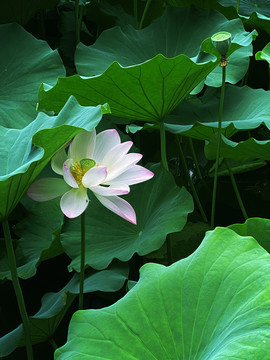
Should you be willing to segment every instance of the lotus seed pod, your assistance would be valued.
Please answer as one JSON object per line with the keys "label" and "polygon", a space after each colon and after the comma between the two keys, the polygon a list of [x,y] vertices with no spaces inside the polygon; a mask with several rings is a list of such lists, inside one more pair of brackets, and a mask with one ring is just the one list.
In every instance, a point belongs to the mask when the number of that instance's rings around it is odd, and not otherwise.
{"label": "lotus seed pod", "polygon": [[231,35],[230,33],[225,31],[220,31],[222,32],[215,33],[211,38],[212,42],[214,46],[218,51],[221,55],[226,55],[230,47],[231,43]]}
{"label": "lotus seed pod", "polygon": [[81,167],[84,173],[85,172],[87,171],[96,165],[96,162],[94,160],[90,159],[82,159],[80,162]]}

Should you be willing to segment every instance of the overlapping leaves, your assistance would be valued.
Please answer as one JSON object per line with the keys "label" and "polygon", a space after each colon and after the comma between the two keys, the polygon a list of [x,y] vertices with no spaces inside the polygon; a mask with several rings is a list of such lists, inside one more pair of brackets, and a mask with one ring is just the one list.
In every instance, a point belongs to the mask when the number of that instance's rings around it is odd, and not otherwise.
{"label": "overlapping leaves", "polygon": [[[220,155],[224,158],[230,158],[235,160],[241,162],[257,159],[270,160],[270,140],[261,141],[253,138],[249,138],[248,140],[239,142],[239,143],[230,140],[222,136],[220,148]],[[215,134],[205,146],[205,153],[207,158],[211,160],[215,160],[218,138]]]}
{"label": "overlapping leaves", "polygon": [[[268,0],[240,0],[239,5],[239,14],[240,16],[249,17],[252,13],[256,13],[258,17],[263,19],[270,20],[270,1]],[[237,1],[231,0],[218,0],[218,1],[221,5],[226,7],[231,6],[237,7],[236,6]]]}
{"label": "overlapping leaves", "polygon": [[[239,87],[226,85],[222,123],[223,133],[226,137],[229,137],[239,130],[250,130],[258,127],[263,124],[270,128],[270,121],[269,117],[270,107],[268,99],[269,97],[269,92],[262,89],[253,89],[247,86]],[[199,98],[193,98],[186,100],[179,105],[172,114],[168,115],[165,119],[165,125],[167,130],[176,134],[180,133],[195,138],[203,140],[210,139],[218,127],[218,115],[220,99],[220,89],[207,88],[203,96]]]}
{"label": "overlapping leaves", "polygon": [[[124,199],[131,203],[135,210],[137,217],[137,225],[134,225],[114,214],[104,207],[93,197],[89,206],[86,211],[86,264],[96,269],[104,269],[115,258],[125,261],[129,260],[134,254],[145,255],[161,247],[165,240],[168,233],[180,231],[184,226],[186,222],[187,216],[193,209],[193,203],[191,195],[183,188],[178,188],[175,184],[173,177],[159,165],[150,166],[150,170],[154,172],[154,178],[144,183],[132,186],[130,194],[126,195]],[[80,266],[80,227],[78,218],[65,223],[61,237],[61,241],[65,252],[69,255],[72,260],[70,267],[79,272]]]}
{"label": "overlapping leaves", "polygon": [[48,44],[43,41],[36,39],[30,34],[17,24],[0,25],[0,42],[1,46],[0,69],[0,125],[10,128],[22,128],[26,126],[36,118],[37,114],[36,110],[37,94],[40,83],[44,81],[49,84],[54,84],[55,80],[57,76],[64,76],[65,72],[61,59],[57,51],[52,51]]}
{"label": "overlapping leaves", "polygon": [[[43,296],[41,308],[35,315],[30,317],[30,326],[33,344],[35,344],[51,340],[58,326],[69,307],[79,292],[79,275],[75,274],[65,287],[56,293],[48,293]],[[123,285],[127,278],[128,272],[127,264],[113,263],[108,269],[98,272],[91,271],[85,278],[84,287],[85,293],[98,291],[111,292],[119,290]],[[0,356],[7,356],[19,346],[23,346],[25,343],[22,325],[19,325],[16,329],[0,338]]]}
{"label": "overlapping leaves", "polygon": [[72,317],[67,344],[56,351],[55,356],[57,360],[89,358],[88,359],[183,359],[205,360],[211,357],[218,359],[238,358],[259,360],[270,357],[269,343],[270,267],[270,255],[251,237],[241,237],[231,230],[218,227],[215,231],[207,233],[201,246],[190,256],[168,267],[156,264],[146,264],[141,270],[141,279],[124,298],[108,308],[97,310],[89,310],[78,312]]}
{"label": "overlapping leaves", "polygon": [[[16,255],[17,271],[19,277],[25,279],[29,278],[35,275],[36,269],[40,262],[58,255],[62,253],[63,249],[60,242],[60,233],[64,218],[59,206],[59,199],[44,203],[38,203],[30,201],[30,203],[25,207],[28,212],[26,218],[16,225],[14,232],[20,239],[13,241]],[[6,278],[11,279],[11,275],[6,254],[5,246],[0,251],[0,279],[4,280]],[[46,214],[46,221],[44,221],[44,214]]]}
{"label": "overlapping leaves", "polygon": [[[123,28],[115,27],[103,32],[94,45],[87,47],[83,44],[79,44],[76,51],[76,64],[77,70],[80,75],[89,76],[100,74],[105,71],[112,62],[116,61],[123,66],[128,66],[137,64],[148,60],[160,53],[167,57],[174,57],[180,54],[184,54],[192,58],[196,59],[202,41],[220,30],[229,31],[232,35],[232,42],[244,46],[231,55],[227,71],[227,81],[234,84],[242,78],[247,70],[249,63],[249,56],[252,55],[252,48],[251,44],[252,38],[245,30],[240,19],[235,19],[230,21],[217,12],[200,9],[196,7],[188,7],[184,8],[168,8],[162,17],[152,22],[151,25],[144,29],[139,31],[130,25]],[[221,86],[221,70],[218,66],[211,73],[206,80],[206,84],[212,86]]]}
{"label": "overlapping leaves", "polygon": [[[74,95],[81,105],[96,105],[105,101],[109,103],[113,115],[133,119],[152,122],[158,121],[174,110],[179,103],[202,81],[211,73],[208,83],[219,86],[221,77],[218,70],[216,75],[212,72],[217,65],[218,61],[212,62],[213,56],[205,53],[213,53],[218,56],[209,38],[200,46],[201,41],[206,37],[221,29],[230,31],[233,35],[232,43],[229,55],[231,59],[231,70],[235,69],[233,62],[233,53],[237,50],[237,61],[242,58],[240,54],[243,50],[246,66],[240,61],[233,76],[234,80],[230,80],[230,68],[228,72],[228,80],[235,83],[245,74],[240,71],[247,69],[251,43],[253,35],[244,31],[242,24],[239,19],[229,21],[218,13],[190,8],[169,10],[162,18],[155,21],[146,29],[139,31],[130,26],[122,30],[117,28],[104,32],[96,44],[88,49],[81,46],[80,51],[82,61],[77,60],[77,68],[85,75],[97,75],[87,78],[76,75],[68,78],[59,78],[55,87],[42,85],[39,92],[39,108],[59,112],[70,95]],[[188,26],[199,14],[202,20],[200,32],[196,27],[197,35],[194,41],[194,30]],[[192,39],[192,44],[182,35],[191,31],[193,35],[187,39]],[[179,18],[185,19],[184,26],[179,29]],[[178,55],[180,51],[189,55]],[[193,62],[188,56],[193,56]],[[91,64],[95,64],[93,69]]]}
{"label": "overlapping leaves", "polygon": [[102,116],[101,106],[93,107],[83,107],[79,105],[75,99],[71,97],[66,104],[58,116],[52,117],[40,112],[36,119],[26,127],[22,129],[8,129],[0,126],[0,137],[6,140],[0,143],[0,194],[1,198],[0,211],[0,219],[4,218],[10,214],[32,182],[50,160],[52,156],[79,132],[82,128],[90,131],[98,124]]}
{"label": "overlapping leaves", "polygon": [[179,55],[173,58],[167,58],[160,54],[152,59],[141,64],[124,68],[114,61],[103,74],[94,77],[86,78],[77,75],[67,78],[59,78],[55,86],[51,88],[47,86],[42,85],[39,92],[39,108],[47,110],[60,111],[70,95],[74,95],[81,105],[96,105],[101,103],[108,102],[113,115],[125,117],[138,120],[155,122],[161,119],[175,108],[213,69],[218,63],[209,62],[202,64],[197,64],[184,55]]}

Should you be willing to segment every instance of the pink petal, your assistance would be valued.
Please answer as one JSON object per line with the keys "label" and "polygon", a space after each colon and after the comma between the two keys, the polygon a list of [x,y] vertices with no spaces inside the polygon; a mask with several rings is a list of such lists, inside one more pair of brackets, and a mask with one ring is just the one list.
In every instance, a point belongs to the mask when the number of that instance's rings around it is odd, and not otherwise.
{"label": "pink petal", "polygon": [[92,191],[96,194],[103,196],[111,196],[128,194],[130,191],[130,190],[129,186],[123,184],[118,187],[113,187],[95,186],[91,186],[90,189]]}
{"label": "pink petal", "polygon": [[100,184],[106,179],[107,175],[107,168],[103,166],[95,166],[86,172],[82,179],[82,183],[86,188],[90,188],[91,186],[95,186]]}
{"label": "pink petal", "polygon": [[67,159],[64,163],[63,166],[63,175],[65,182],[73,188],[78,188],[79,186],[71,173],[70,168],[72,164],[72,160],[71,159]]}
{"label": "pink petal", "polygon": [[100,162],[101,165],[106,166],[108,167],[106,168],[112,168],[114,165],[116,163],[122,159],[127,153],[131,147],[133,143],[132,141],[128,141],[128,142],[123,143],[115,146],[107,152],[103,159]]}
{"label": "pink petal", "polygon": [[110,129],[104,131],[100,133],[96,136],[96,144],[93,156],[93,158],[98,164],[102,160],[107,152],[112,148],[117,145],[121,143],[120,137],[118,133],[115,129]]}
{"label": "pink petal", "polygon": [[63,179],[57,178],[43,178],[45,179],[40,179],[35,181],[29,188],[27,192],[27,195],[34,200],[37,201],[43,202],[44,201],[48,201],[56,198],[59,197],[69,190],[70,188]]}
{"label": "pink petal", "polygon": [[107,208],[121,217],[130,222],[136,225],[136,216],[135,212],[133,208],[128,202],[117,196],[112,196],[108,197],[108,196],[104,197],[99,195],[95,193],[95,195],[100,202]]}
{"label": "pink petal", "polygon": [[141,160],[142,156],[141,154],[137,153],[132,153],[125,155],[121,160],[116,163],[110,168],[108,168],[108,175],[105,183],[117,177],[122,173],[124,172],[129,168],[133,166],[139,161]]}
{"label": "pink petal", "polygon": [[134,165],[126,170],[126,171],[110,181],[106,181],[105,183],[113,186],[114,183],[124,183],[128,185],[131,185],[146,181],[147,180],[151,179],[154,175],[154,173],[153,173],[147,169],[139,165]]}
{"label": "pink petal", "polygon": [[89,199],[87,195],[87,189],[86,189],[82,186],[78,189],[72,189],[64,194],[61,199],[60,204],[61,209],[64,214],[69,218],[73,218],[77,217],[83,213],[87,207],[89,203]]}
{"label": "pink petal", "polygon": [[78,133],[75,137],[70,146],[69,152],[70,156],[70,157],[73,161],[74,162],[78,162],[83,159],[88,158],[88,159],[92,159],[96,141],[96,133],[95,129],[91,131],[82,130],[79,134]]}
{"label": "pink petal", "polygon": [[51,164],[52,170],[56,173],[60,175],[63,175],[63,164],[67,159],[67,155],[64,147],[59,151],[52,157]]}

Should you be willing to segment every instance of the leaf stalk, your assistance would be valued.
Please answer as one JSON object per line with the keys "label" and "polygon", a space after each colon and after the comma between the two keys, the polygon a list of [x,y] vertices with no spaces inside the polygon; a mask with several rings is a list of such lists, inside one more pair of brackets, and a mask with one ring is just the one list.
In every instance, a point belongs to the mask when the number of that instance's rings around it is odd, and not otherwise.
{"label": "leaf stalk", "polygon": [[79,301],[79,310],[83,310],[83,306],[84,286],[84,281],[85,261],[85,213],[84,211],[81,215],[81,245],[80,272],[80,282]]}
{"label": "leaf stalk", "polygon": [[28,315],[26,309],[23,295],[19,281],[17,270],[16,258],[15,255],[11,236],[10,231],[8,220],[4,219],[2,222],[2,224],[4,235],[7,254],[9,267],[11,274],[12,282],[16,297],[20,313],[22,320],[26,346],[27,356],[27,360],[33,360],[33,353],[31,335],[30,323]]}
{"label": "leaf stalk", "polygon": [[222,126],[223,110],[224,103],[225,89],[226,70],[226,66],[222,66],[222,84],[221,89],[220,104],[219,108],[218,129],[218,138],[217,145],[216,158],[215,167],[214,178],[213,193],[212,198],[211,219],[211,228],[214,228],[216,199],[217,187],[218,170],[219,164],[220,151],[221,141]]}

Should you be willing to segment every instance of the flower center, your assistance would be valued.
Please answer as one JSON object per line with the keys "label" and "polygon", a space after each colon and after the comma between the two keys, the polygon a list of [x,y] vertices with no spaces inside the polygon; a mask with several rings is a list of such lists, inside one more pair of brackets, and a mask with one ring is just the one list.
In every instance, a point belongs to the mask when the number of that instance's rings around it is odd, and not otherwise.
{"label": "flower center", "polygon": [[92,168],[96,165],[96,162],[94,160],[90,159],[83,159],[79,162],[77,162],[72,165],[70,169],[70,171],[79,186],[82,182],[82,178],[86,172]]}

